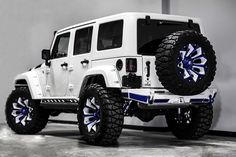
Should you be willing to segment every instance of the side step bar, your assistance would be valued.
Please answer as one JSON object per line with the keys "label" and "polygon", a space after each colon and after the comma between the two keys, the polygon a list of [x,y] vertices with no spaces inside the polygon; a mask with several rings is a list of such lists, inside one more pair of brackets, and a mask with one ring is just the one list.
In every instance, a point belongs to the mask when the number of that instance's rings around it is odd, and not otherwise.
{"label": "side step bar", "polygon": [[46,109],[64,110],[77,110],[78,104],[78,100],[74,99],[43,99],[42,101],[41,99],[40,106]]}

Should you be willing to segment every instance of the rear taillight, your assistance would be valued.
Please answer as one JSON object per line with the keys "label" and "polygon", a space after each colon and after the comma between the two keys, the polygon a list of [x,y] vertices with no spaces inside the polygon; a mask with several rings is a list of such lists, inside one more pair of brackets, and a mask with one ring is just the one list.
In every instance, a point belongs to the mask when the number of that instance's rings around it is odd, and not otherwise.
{"label": "rear taillight", "polygon": [[137,72],[137,59],[135,58],[127,58],[126,61],[126,72]]}

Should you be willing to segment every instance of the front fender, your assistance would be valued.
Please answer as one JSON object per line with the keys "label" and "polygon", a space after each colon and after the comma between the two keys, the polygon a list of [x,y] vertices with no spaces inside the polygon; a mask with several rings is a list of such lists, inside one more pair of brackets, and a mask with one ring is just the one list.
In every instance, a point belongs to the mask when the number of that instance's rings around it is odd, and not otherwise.
{"label": "front fender", "polygon": [[103,76],[105,81],[106,87],[115,88],[120,88],[122,87],[121,80],[120,76],[117,70],[114,66],[108,65],[104,65],[100,66],[97,66],[88,70],[89,71],[86,71],[83,77],[83,79],[84,79],[89,76],[100,75],[102,75]]}
{"label": "front fender", "polygon": [[42,89],[40,85],[39,79],[37,74],[36,71],[32,70],[33,71],[30,71],[17,75],[14,80],[16,86],[16,82],[20,80],[25,80],[27,83],[27,85],[30,91],[32,99],[41,99],[43,96]]}

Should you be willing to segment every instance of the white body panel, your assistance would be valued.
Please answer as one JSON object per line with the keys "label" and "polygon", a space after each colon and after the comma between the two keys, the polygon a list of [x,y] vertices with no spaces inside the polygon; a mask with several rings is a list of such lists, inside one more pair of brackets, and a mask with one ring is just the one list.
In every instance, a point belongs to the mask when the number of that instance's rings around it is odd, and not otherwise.
{"label": "white body panel", "polygon": [[[142,82],[142,86],[146,88],[149,88],[162,87],[161,83],[158,80],[157,82],[158,78],[158,77],[156,73],[155,64],[155,56],[145,56],[141,57],[143,58],[143,69]],[[147,73],[147,69],[146,62],[149,61],[150,61],[150,77],[147,78],[146,73]]]}
{"label": "white body panel", "polygon": [[95,75],[99,75],[99,74],[103,75],[107,87],[119,88],[123,87],[121,85],[121,78],[119,76],[115,67],[111,65],[100,65],[102,66],[98,66],[90,69],[84,74],[83,78],[87,77],[85,76]]}
{"label": "white body panel", "polygon": [[66,96],[67,89],[68,83],[68,71],[65,67],[61,67],[61,63],[62,64],[68,61],[67,60],[66,58],[59,58],[51,61],[50,71],[47,78],[47,88],[49,95],[54,97],[61,96]]}
{"label": "white body panel", "polygon": [[[78,98],[83,80],[88,76],[95,75],[103,75],[107,87],[116,88],[122,88],[122,76],[127,75],[125,67],[125,62],[126,58],[137,58],[137,71],[135,74],[138,76],[142,76],[142,88],[163,88],[157,77],[155,67],[155,56],[143,56],[137,54],[137,19],[144,18],[148,15],[151,19],[168,20],[173,21],[188,22],[189,19],[192,19],[194,23],[198,23],[201,29],[201,32],[203,32],[200,20],[198,18],[194,18],[179,16],[168,15],[149,13],[124,13],[98,19],[75,25],[62,29],[57,32],[53,41],[53,45],[58,35],[65,33],[70,32],[69,44],[67,57],[49,60],[51,63],[50,69],[44,65],[38,68],[17,76],[16,80],[22,79],[26,80],[30,90],[33,99],[43,99],[63,97],[66,98]],[[99,51],[97,50],[98,30],[100,24],[118,20],[123,20],[123,26],[122,47]],[[75,32],[80,29],[84,28],[92,26],[93,28],[90,52],[85,54],[73,55]],[[118,59],[122,60],[124,64],[122,69],[118,72],[115,66]],[[146,74],[147,68],[145,62],[150,61],[150,76],[147,80]],[[88,64],[81,64],[81,61],[85,60],[89,60]],[[68,63],[68,68],[62,67],[60,66],[64,63]]]}

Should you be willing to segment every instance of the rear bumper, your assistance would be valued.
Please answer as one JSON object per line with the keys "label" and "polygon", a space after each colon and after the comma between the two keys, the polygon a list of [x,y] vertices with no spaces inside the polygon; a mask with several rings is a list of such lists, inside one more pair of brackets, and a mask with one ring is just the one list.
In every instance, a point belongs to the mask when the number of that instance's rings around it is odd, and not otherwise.
{"label": "rear bumper", "polygon": [[122,94],[124,98],[138,102],[144,107],[167,107],[182,106],[186,106],[194,104],[206,104],[213,103],[217,92],[217,90],[213,88],[208,88],[208,89],[201,93],[196,95],[185,96],[179,95],[175,95],[171,93],[164,89],[122,89]]}

